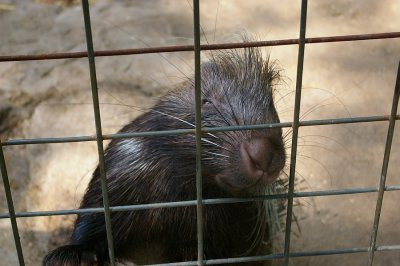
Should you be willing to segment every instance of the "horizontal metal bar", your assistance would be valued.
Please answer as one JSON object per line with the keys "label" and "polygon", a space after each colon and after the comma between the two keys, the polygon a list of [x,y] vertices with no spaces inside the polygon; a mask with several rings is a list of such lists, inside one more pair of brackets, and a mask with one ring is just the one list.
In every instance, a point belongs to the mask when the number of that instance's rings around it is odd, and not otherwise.
{"label": "horizontal metal bar", "polygon": [[[354,248],[348,248],[329,250],[316,251],[302,252],[294,252],[289,255],[292,257],[299,257],[314,256],[333,255],[346,254],[357,253],[361,253],[368,252],[368,247],[358,247]],[[400,249],[400,245],[389,245],[387,246],[378,246],[374,249],[377,251],[399,251]]]}
{"label": "horizontal metal bar", "polygon": [[[300,121],[300,126],[313,126],[324,125],[345,124],[356,123],[373,122],[384,121],[388,121],[390,117],[389,115],[386,115],[382,116],[372,116],[364,117],[344,118],[326,119],[320,120],[316,120]],[[396,120],[400,120],[400,115],[396,115]]]}
{"label": "horizontal metal bar", "polygon": [[[308,197],[327,196],[342,195],[357,194],[366,193],[379,192],[378,188],[351,188],[349,189],[344,189],[330,190],[320,191],[300,192],[294,192],[294,196],[297,197]],[[400,186],[386,186],[384,191],[393,191],[400,190]]]}
{"label": "horizontal metal bar", "polygon": [[[2,143],[2,146],[22,145],[33,144],[62,143],[92,141],[96,141],[96,136],[79,136],[77,137],[42,138],[28,139],[21,139],[7,140]],[[382,116],[370,116],[366,117],[344,118],[317,120],[311,120],[298,122],[300,126],[309,126],[328,125],[341,124],[360,123],[373,122],[388,121],[389,117],[387,114]],[[103,139],[117,139],[121,138],[144,137],[169,136],[183,134],[195,134],[195,129],[177,129],[175,130],[155,131],[112,134],[103,135]],[[285,122],[281,123],[277,123],[254,125],[231,126],[210,128],[203,128],[202,131],[207,133],[229,131],[250,130],[274,128],[286,128],[292,126],[292,122]],[[396,115],[396,120],[400,120],[400,115]]]}
{"label": "horizontal metal bar", "polygon": [[[347,248],[327,250],[312,251],[298,252],[293,252],[288,254],[289,257],[308,257],[313,256],[336,255],[344,254],[363,253],[368,252],[368,247],[355,247],[353,248]],[[235,258],[216,259],[206,260],[204,262],[205,265],[228,264],[235,263],[250,262],[272,260],[284,258],[284,254],[280,253],[273,254],[262,256],[254,256]],[[147,265],[148,266],[168,266],[177,265],[181,266],[196,265],[197,261],[189,261],[187,262],[181,262],[161,264],[157,264]],[[400,245],[391,245],[389,246],[377,246],[375,250],[378,251],[400,251]]]}
{"label": "horizontal metal bar", "polygon": [[[179,266],[194,266],[198,265],[198,261],[189,261],[185,262],[177,262],[171,263],[157,264],[143,265],[146,266],[176,266],[174,265]],[[206,261],[204,261],[205,265],[207,265]]]}
{"label": "horizontal metal bar", "polygon": [[[109,56],[115,56],[139,54],[164,53],[188,51],[194,51],[194,45],[181,45],[179,46],[149,47],[145,48],[125,49],[111,50],[95,51],[94,55],[98,57]],[[305,39],[305,43],[311,44],[318,43],[343,42],[350,41],[356,41],[380,39],[400,38],[400,32],[385,32],[387,33],[364,34],[321,37],[307,38]],[[201,50],[211,50],[232,49],[252,47],[265,47],[272,46],[295,45],[299,43],[299,39],[284,39],[280,40],[263,41],[240,43],[233,43],[211,44],[201,45]],[[83,58],[87,57],[87,52],[80,52],[53,53],[33,55],[22,55],[0,56],[0,62],[15,61],[45,60],[75,58]]]}
{"label": "horizontal metal bar", "polygon": [[[197,202],[196,200],[192,200],[188,201],[169,202],[145,204],[119,206],[111,206],[109,210],[113,212],[118,211],[132,211],[162,208],[169,208],[189,206],[195,206]],[[294,198],[311,197],[345,195],[378,192],[378,188],[351,188],[349,189],[328,190],[322,191],[298,192],[294,192]],[[43,211],[31,212],[20,212],[16,213],[16,218],[36,217],[43,216],[70,215],[84,213],[99,213],[105,210],[101,207],[97,208],[74,209],[66,210]],[[208,205],[221,204],[242,203],[247,202],[269,200],[287,198],[287,194],[277,194],[273,195],[264,195],[245,198],[230,198],[208,199],[203,199],[203,204]],[[398,186],[386,186],[384,191],[400,191],[400,185]],[[8,213],[0,213],[0,219],[10,218]]]}
{"label": "horizontal metal bar", "polygon": [[20,145],[35,144],[41,144],[62,143],[82,142],[91,141],[95,141],[97,137],[93,136],[80,136],[76,137],[68,137],[48,138],[44,138],[24,139],[16,139],[4,141],[2,144],[4,146]]}
{"label": "horizontal metal bar", "polygon": [[375,251],[396,251],[400,250],[400,245],[392,245],[388,246],[376,246]]}

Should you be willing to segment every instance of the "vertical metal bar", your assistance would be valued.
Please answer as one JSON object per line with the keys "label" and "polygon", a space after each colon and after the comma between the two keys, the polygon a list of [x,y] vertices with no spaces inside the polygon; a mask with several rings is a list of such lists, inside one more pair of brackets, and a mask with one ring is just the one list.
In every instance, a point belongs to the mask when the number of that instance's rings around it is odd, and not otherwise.
{"label": "vertical metal bar", "polygon": [[396,117],[400,95],[400,61],[399,63],[393,99],[391,113],[390,117],[385,149],[381,175],[378,195],[373,226],[372,229],[369,250],[369,256],[368,265],[372,266],[376,244],[376,240],[377,236],[380,217],[382,206],[386,180],[388,166],[389,162],[390,154],[394,132]]}
{"label": "vertical metal bar", "polygon": [[5,190],[6,197],[10,218],[13,234],[16,248],[18,257],[19,263],[21,266],[25,265],[23,255],[18,228],[12,196],[6,166],[5,160],[3,152],[3,147],[0,139],[0,163],[1,173],[3,181],[3,185]]}
{"label": "vertical metal bar", "polygon": [[105,168],[104,159],[104,153],[102,132],[100,114],[97,83],[95,63],[93,44],[91,29],[90,16],[88,0],[82,0],[83,11],[87,46],[88,56],[90,72],[91,83],[95,122],[96,128],[96,138],[98,150],[99,162],[100,175],[105,219],[107,238],[109,257],[111,265],[115,265],[114,258],[114,253],[112,231],[110,215],[108,194]]}
{"label": "vertical metal bar", "polygon": [[298,58],[297,75],[296,88],[295,101],[293,122],[292,131],[292,143],[291,152],[290,173],[289,177],[288,200],[287,210],[286,225],[285,238],[284,255],[284,265],[288,266],[289,262],[289,254],[290,244],[291,228],[292,218],[294,185],[296,164],[297,148],[298,136],[301,94],[303,71],[304,58],[305,44],[306,26],[307,14],[307,0],[302,0],[301,11],[300,29],[299,46]]}
{"label": "vertical metal bar", "polygon": [[196,147],[196,178],[197,200],[197,229],[198,251],[198,265],[202,266],[204,257],[203,254],[204,251],[203,246],[203,213],[202,190],[202,179],[201,156],[201,83],[200,60],[200,25],[199,4],[199,0],[193,0],[193,7],[194,29],[194,44],[195,74],[195,125]]}

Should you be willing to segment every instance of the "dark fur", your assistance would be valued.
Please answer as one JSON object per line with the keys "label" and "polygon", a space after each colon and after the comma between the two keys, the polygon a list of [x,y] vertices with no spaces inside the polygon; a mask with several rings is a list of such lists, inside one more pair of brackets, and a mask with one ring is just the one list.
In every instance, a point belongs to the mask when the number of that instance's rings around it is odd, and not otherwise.
{"label": "dark fur", "polygon": [[[188,200],[196,199],[195,170],[195,135],[185,135],[112,140],[105,152],[105,159],[110,205],[114,206]],[[252,48],[237,52],[233,51],[213,55],[210,62],[202,64],[202,126],[207,127],[280,122],[273,103],[273,84],[279,77],[278,73],[262,58],[258,49]],[[138,264],[197,260],[196,207],[165,208],[139,211],[119,212],[112,212],[111,217],[116,257],[121,260],[132,260]],[[274,155],[271,167],[278,173],[284,167],[285,157],[281,129],[216,133],[215,136],[204,134],[204,138],[218,145],[202,142],[203,192],[203,198],[219,198],[237,196],[248,196],[263,192],[263,187],[247,186],[248,181],[241,176],[239,147],[241,143],[256,136],[268,138],[273,146],[271,151]],[[237,203],[204,206],[204,253],[206,259],[211,259],[261,254],[265,254],[268,249],[262,242],[268,238],[265,210],[262,203]],[[85,213],[78,215],[72,236],[70,245],[58,248],[45,257],[43,265],[103,265],[108,263],[108,256],[104,217],[103,213]],[[191,128],[194,123],[194,95],[193,80],[188,80],[178,89],[167,94],[151,109],[123,128],[120,132],[152,131]],[[81,204],[81,208],[99,207],[103,205],[99,173],[97,167]],[[226,180],[235,186],[225,185]],[[254,262],[249,265],[263,265]],[[140,142],[140,150],[135,149]]]}

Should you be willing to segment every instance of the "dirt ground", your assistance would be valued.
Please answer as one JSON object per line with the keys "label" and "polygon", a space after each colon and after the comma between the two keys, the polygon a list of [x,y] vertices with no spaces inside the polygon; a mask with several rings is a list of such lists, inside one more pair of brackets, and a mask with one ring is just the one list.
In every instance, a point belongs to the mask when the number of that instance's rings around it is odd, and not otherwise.
{"label": "dirt ground", "polygon": [[[1,140],[28,138],[95,135],[87,59],[73,59],[0,63],[0,128]],[[382,115],[389,115],[400,54],[400,39],[306,45],[301,114],[303,120]],[[355,124],[307,127],[300,128],[299,153],[297,168],[298,179],[302,181],[296,189],[306,191],[378,187],[388,125],[387,121]],[[96,146],[94,142],[14,146],[4,147],[13,197],[17,212],[68,209],[76,208],[97,161]],[[178,53],[108,57],[96,58],[99,85],[103,130],[105,134],[114,133],[123,125],[139,114],[135,107],[147,108],[161,95],[194,71],[192,53]],[[94,44],[96,50],[191,44],[193,39],[191,7],[187,0],[114,1],[92,1],[91,10]],[[34,54],[82,51],[86,48],[82,11],[79,4],[61,5],[52,1],[0,0],[0,55]],[[377,193],[301,198],[294,210],[299,226],[293,225],[291,252],[310,251],[368,246],[373,220]],[[277,1],[201,0],[201,13],[203,43],[217,43],[234,40],[237,35],[247,31],[264,40],[298,38],[300,1],[285,0]],[[400,2],[387,0],[377,1],[320,0],[308,2],[307,37],[311,37],[400,31]],[[26,265],[40,265],[41,258],[53,247],[66,241],[74,216],[53,216],[18,219]],[[297,45],[264,49],[283,69],[283,81],[277,93],[278,110],[282,121],[292,121],[293,109],[293,91],[296,83]],[[400,245],[400,191],[385,192],[377,245]],[[367,265],[368,253],[292,258],[292,265],[304,266],[309,265]],[[0,219],[0,265],[18,265],[9,219]],[[386,185],[400,185],[400,126],[396,125]],[[400,251],[376,252],[374,265],[400,265]],[[0,188],[0,213],[8,212],[4,192]],[[202,53],[205,62],[208,53]]]}

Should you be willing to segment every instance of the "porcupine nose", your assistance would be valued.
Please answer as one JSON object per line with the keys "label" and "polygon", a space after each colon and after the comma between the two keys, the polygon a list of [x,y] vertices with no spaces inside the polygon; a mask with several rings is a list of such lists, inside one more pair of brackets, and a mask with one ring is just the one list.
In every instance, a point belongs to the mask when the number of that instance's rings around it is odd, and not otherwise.
{"label": "porcupine nose", "polygon": [[255,182],[261,181],[262,184],[271,183],[276,177],[268,174],[273,162],[274,156],[274,150],[273,145],[268,138],[257,137],[249,140],[242,143],[240,148],[241,160],[241,171],[244,176],[245,177]]}

